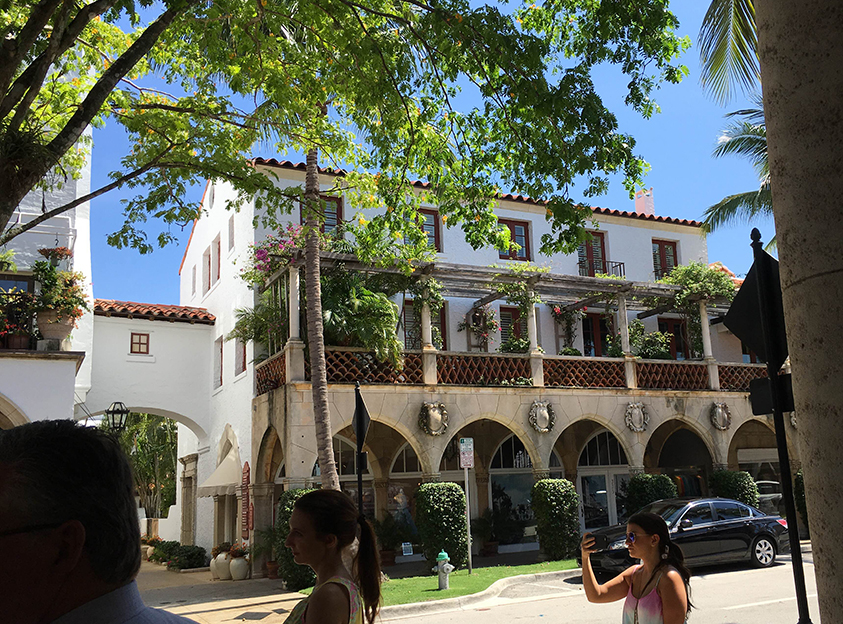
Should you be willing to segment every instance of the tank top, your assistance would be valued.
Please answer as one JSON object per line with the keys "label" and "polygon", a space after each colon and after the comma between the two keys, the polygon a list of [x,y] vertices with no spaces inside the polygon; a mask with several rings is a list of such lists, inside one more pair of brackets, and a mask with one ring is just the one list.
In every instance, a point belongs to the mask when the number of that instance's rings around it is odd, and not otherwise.
{"label": "tank top", "polygon": [[[324,583],[334,583],[339,584],[345,587],[349,596],[349,619],[348,624],[363,624],[363,612],[362,603],[357,586],[351,581],[342,577],[336,576],[328,579]],[[306,611],[309,601],[321,585],[317,585],[314,589],[311,595],[300,601],[293,609],[285,621],[285,624],[304,624]]]}
{"label": "tank top", "polygon": [[[659,571],[652,584],[652,589],[646,594],[637,599],[633,594],[631,580],[630,578],[629,590],[624,603],[622,624],[663,624],[662,602],[657,590],[658,584],[663,573]],[[646,585],[643,589],[647,589]]]}

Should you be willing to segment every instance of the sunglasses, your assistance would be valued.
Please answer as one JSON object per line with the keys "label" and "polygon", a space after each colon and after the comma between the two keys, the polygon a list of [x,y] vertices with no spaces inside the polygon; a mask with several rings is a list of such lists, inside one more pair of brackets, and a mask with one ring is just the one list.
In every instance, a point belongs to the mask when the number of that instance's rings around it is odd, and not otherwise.
{"label": "sunglasses", "polygon": [[630,543],[630,544],[634,544],[636,540],[636,533],[634,532],[630,532],[626,534],[626,541]]}

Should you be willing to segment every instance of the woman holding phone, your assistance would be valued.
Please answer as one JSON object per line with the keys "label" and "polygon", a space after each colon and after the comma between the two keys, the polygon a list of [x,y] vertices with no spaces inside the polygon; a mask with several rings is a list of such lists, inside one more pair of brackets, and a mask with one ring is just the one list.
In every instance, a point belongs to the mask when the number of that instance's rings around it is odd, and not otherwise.
{"label": "woman holding phone", "polygon": [[659,515],[651,513],[638,513],[628,519],[626,542],[630,556],[640,560],[641,564],[632,566],[605,584],[598,584],[590,560],[590,554],[595,551],[595,537],[587,532],[581,542],[582,558],[582,579],[587,599],[594,603],[607,603],[625,599],[621,624],[683,624],[692,606],[689,599],[689,584],[690,572],[684,564],[684,556],[679,546],[671,541],[666,523]]}

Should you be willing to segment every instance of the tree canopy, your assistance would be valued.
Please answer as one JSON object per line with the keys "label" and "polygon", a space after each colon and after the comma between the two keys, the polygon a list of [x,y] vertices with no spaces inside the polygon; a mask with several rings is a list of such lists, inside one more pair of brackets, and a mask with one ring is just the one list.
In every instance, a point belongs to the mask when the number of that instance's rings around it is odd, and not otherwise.
{"label": "tree canopy", "polygon": [[[456,0],[256,0],[251,2],[179,0],[96,0],[79,4],[64,0],[2,1],[0,5],[0,227],[0,244],[34,226],[31,222],[9,227],[10,217],[26,193],[39,187],[50,191],[78,172],[91,145],[84,132],[89,124],[118,123],[127,131],[132,147],[111,175],[113,182],[74,203],[40,214],[35,223],[118,186],[137,189],[124,205],[124,225],[109,237],[110,244],[153,250],[142,228],[149,217],[180,225],[198,217],[200,206],[185,195],[190,184],[209,178],[227,180],[239,191],[229,208],[249,199],[270,216],[290,210],[301,200],[301,191],[280,189],[251,159],[255,148],[281,153],[320,148],[324,162],[354,170],[342,179],[354,207],[388,206],[383,215],[361,226],[360,235],[376,239],[381,231],[406,231],[412,239],[418,204],[434,200],[449,227],[462,226],[471,245],[508,245],[508,231],[498,227],[492,208],[499,189],[547,200],[554,233],[541,240],[545,251],[570,250],[575,247],[591,214],[580,202],[607,189],[609,174],[620,173],[631,191],[645,164],[596,91],[590,74],[597,64],[616,64],[628,81],[627,103],[647,117],[657,109],[651,93],[663,81],[678,82],[687,71],[674,61],[689,42],[673,34],[678,24],[664,0],[643,3],[630,0],[509,5],[502,8]],[[406,192],[413,178],[430,184],[419,193]],[[170,84],[165,88],[150,88],[153,74]],[[156,243],[166,245],[176,234],[165,230]]]}

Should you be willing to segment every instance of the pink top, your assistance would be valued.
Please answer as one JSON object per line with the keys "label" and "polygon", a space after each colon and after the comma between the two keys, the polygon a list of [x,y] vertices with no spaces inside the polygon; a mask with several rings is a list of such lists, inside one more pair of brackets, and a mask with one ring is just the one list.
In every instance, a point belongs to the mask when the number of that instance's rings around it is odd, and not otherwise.
{"label": "pink top", "polygon": [[657,589],[662,574],[661,572],[656,576],[654,586],[648,593],[638,598],[633,595],[631,579],[629,585],[629,590],[624,603],[622,624],[663,624],[662,601]]}

